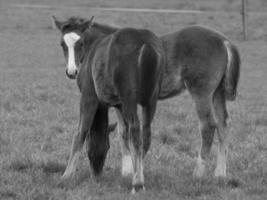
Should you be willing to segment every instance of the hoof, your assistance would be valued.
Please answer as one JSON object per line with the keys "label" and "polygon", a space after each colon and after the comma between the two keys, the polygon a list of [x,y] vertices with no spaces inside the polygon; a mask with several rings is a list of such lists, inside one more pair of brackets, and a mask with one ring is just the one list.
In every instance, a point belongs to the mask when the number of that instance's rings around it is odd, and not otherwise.
{"label": "hoof", "polygon": [[90,177],[94,182],[99,183],[100,183],[103,178],[103,173],[98,174],[94,174],[94,172]]}
{"label": "hoof", "polygon": [[70,185],[70,178],[67,178],[65,177],[63,175],[57,183],[57,186],[61,188],[68,188]]}
{"label": "hoof", "polygon": [[133,195],[140,191],[145,191],[145,189],[144,184],[137,184],[133,185],[133,187],[131,193]]}
{"label": "hoof", "polygon": [[136,193],[136,192],[135,188],[132,188],[131,195],[135,195]]}
{"label": "hoof", "polygon": [[204,164],[202,164],[195,167],[197,168],[194,169],[193,176],[195,178],[202,178],[203,177],[205,172],[205,168]]}
{"label": "hoof", "polygon": [[57,186],[61,187],[62,188],[66,188],[70,186],[73,178],[74,177],[74,173],[66,173],[66,170],[62,176],[61,175],[59,182],[58,180]]}
{"label": "hoof", "polygon": [[226,178],[226,169],[222,168],[216,168],[215,171],[215,177],[220,178]]}
{"label": "hoof", "polygon": [[62,176],[61,176],[60,180],[62,181],[66,181],[70,180],[74,177],[74,173],[67,173],[66,170]]}

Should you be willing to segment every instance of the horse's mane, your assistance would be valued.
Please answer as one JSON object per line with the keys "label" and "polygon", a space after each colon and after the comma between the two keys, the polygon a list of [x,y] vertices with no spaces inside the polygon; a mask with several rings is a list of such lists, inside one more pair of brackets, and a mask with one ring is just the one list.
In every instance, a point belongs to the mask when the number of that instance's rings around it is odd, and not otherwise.
{"label": "horse's mane", "polygon": [[86,21],[86,19],[79,17],[71,17],[69,18],[63,23],[62,28],[63,32],[64,30],[73,29],[78,29],[80,25]]}
{"label": "horse's mane", "polygon": [[[84,22],[88,20],[88,19],[83,18],[74,16],[69,18],[68,18],[66,22],[63,24],[62,28],[63,30],[70,29],[75,29],[79,28],[80,25],[84,23]],[[112,33],[118,30],[118,27],[108,25],[104,24],[96,23],[98,22],[93,22],[92,27],[98,30],[99,30],[104,33]]]}
{"label": "horse's mane", "polygon": [[118,30],[119,28],[117,27],[104,24],[96,23],[98,22],[93,22],[93,23],[92,27],[97,29],[105,33],[112,33]]}

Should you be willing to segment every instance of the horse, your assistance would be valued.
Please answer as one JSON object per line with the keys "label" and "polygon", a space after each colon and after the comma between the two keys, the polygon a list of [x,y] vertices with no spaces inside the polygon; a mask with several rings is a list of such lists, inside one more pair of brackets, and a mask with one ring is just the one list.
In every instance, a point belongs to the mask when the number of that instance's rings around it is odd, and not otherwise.
{"label": "horse", "polygon": [[[204,26],[195,25],[193,26],[188,26],[178,31],[163,35],[159,38],[162,40],[166,58],[166,64],[159,96],[159,100],[164,100],[178,95],[187,90],[191,96],[195,105],[197,116],[199,120],[199,130],[201,137],[201,146],[199,150],[195,168],[192,175],[196,178],[200,178],[204,176],[206,162],[210,152],[215,132],[217,132],[219,144],[215,172],[215,177],[226,178],[226,166],[229,138],[227,122],[228,116],[226,101],[235,101],[237,93],[237,89],[240,73],[240,68],[241,64],[239,52],[237,48],[227,37],[215,30]],[[133,173],[133,168],[129,160],[130,153],[124,141],[122,143],[122,175],[127,175]],[[118,117],[119,127],[118,131],[122,134],[125,132],[125,125],[119,113],[117,113]],[[147,138],[148,144],[151,139]]]}
{"label": "horse", "polygon": [[[148,149],[146,140],[151,131],[151,125],[156,108],[157,101],[159,97],[161,83],[164,69],[164,53],[162,41],[151,31],[144,29],[126,28],[118,29],[106,26],[93,22],[93,17],[89,20],[77,17],[72,17],[65,21],[60,21],[53,17],[54,24],[60,30],[61,36],[61,44],[67,64],[66,73],[68,78],[77,80],[77,84],[81,93],[80,108],[80,118],[78,132],[73,135],[72,145],[70,155],[67,166],[61,180],[69,180],[73,175],[77,167],[78,158],[85,140],[86,142],[86,149],[93,174],[97,176],[101,174],[109,147],[108,121],[108,109],[115,106],[126,128],[123,137],[129,150],[133,167],[132,186],[132,193],[144,188],[143,161],[145,153],[145,149]],[[141,106],[142,110],[142,120],[139,119],[137,112],[137,106]]]}
{"label": "horse", "polygon": [[[227,125],[228,113],[226,105],[226,101],[232,101],[236,99],[237,89],[239,78],[241,62],[239,53],[237,47],[227,38],[221,33],[207,27],[194,25],[186,27],[178,31],[160,36],[162,41],[166,59],[162,83],[159,95],[159,100],[162,100],[177,96],[186,90],[190,93],[195,104],[196,113],[199,120],[201,140],[201,146],[199,150],[195,169],[193,173],[194,177],[203,177],[205,170],[205,164],[209,154],[213,141],[215,131],[217,131],[219,142],[219,146],[217,156],[217,162],[215,172],[215,177],[226,177],[226,162],[228,146],[228,129]],[[121,136],[122,168],[121,172],[124,177],[133,173],[133,167],[130,152],[125,138],[125,134],[127,127],[119,110],[116,111],[118,118],[118,132]],[[96,23],[91,28],[105,35],[113,34],[118,28]],[[150,143],[151,132],[146,138],[147,144],[145,145],[148,150]]]}
{"label": "horse", "polygon": [[[200,178],[205,174],[205,165],[211,149],[215,132],[217,133],[219,144],[215,172],[215,177],[222,178],[226,178],[226,166],[229,138],[227,122],[229,117],[226,102],[235,100],[237,95],[237,88],[239,80],[241,62],[239,52],[236,46],[225,36],[221,33],[208,27],[197,25],[185,27],[178,31],[160,36],[164,48],[166,60],[166,64],[159,96],[159,100],[164,100],[178,95],[187,90],[191,96],[195,105],[196,114],[199,120],[199,130],[201,137],[201,146],[199,149],[195,168],[193,172],[193,177]],[[124,140],[121,147],[122,157],[122,167],[121,174],[126,176],[134,171],[130,161],[130,153]],[[127,130],[119,112],[118,114],[118,132],[122,135]],[[147,139],[150,144],[150,134]]]}
{"label": "horse", "polygon": [[[226,103],[229,101],[234,101],[236,98],[239,79],[241,62],[239,52],[237,48],[226,36],[219,32],[208,27],[197,25],[188,26],[177,31],[160,36],[162,42],[166,60],[164,70],[162,83],[159,95],[159,100],[163,100],[177,96],[187,90],[191,96],[194,103],[197,116],[199,120],[199,130],[201,138],[201,146],[199,149],[195,168],[193,172],[194,177],[199,178],[204,175],[206,162],[210,152],[215,132],[217,133],[219,142],[215,172],[215,177],[226,177],[226,165],[229,139],[228,120],[229,116]],[[121,136],[121,145],[122,163],[121,172],[123,177],[133,173],[133,167],[131,159],[130,151],[127,145],[127,141],[124,137],[127,127],[119,110],[116,110],[118,121],[118,132]],[[147,152],[151,142],[151,131],[147,135],[146,142],[144,151]],[[104,34],[111,34],[119,28],[109,26],[108,30]],[[92,28],[99,30],[99,24],[98,24]]]}

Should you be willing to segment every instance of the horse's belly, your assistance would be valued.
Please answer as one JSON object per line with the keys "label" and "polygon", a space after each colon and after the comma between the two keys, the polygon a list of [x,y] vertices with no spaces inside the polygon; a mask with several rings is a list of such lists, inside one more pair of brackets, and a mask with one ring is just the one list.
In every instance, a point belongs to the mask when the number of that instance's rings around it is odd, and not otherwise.
{"label": "horse's belly", "polygon": [[180,68],[177,63],[177,66],[173,66],[169,67],[167,72],[165,73],[164,74],[161,86],[160,94],[159,95],[159,99],[163,99],[171,97],[179,94],[184,91],[185,87],[184,81],[183,80],[181,76],[180,69]]}

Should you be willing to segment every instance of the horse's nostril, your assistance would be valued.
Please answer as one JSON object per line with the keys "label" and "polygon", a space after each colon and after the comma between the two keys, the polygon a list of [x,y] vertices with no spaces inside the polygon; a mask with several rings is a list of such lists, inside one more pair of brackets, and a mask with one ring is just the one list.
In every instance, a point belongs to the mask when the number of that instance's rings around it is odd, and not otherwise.
{"label": "horse's nostril", "polygon": [[78,70],[75,70],[75,75],[79,74],[78,73]]}

